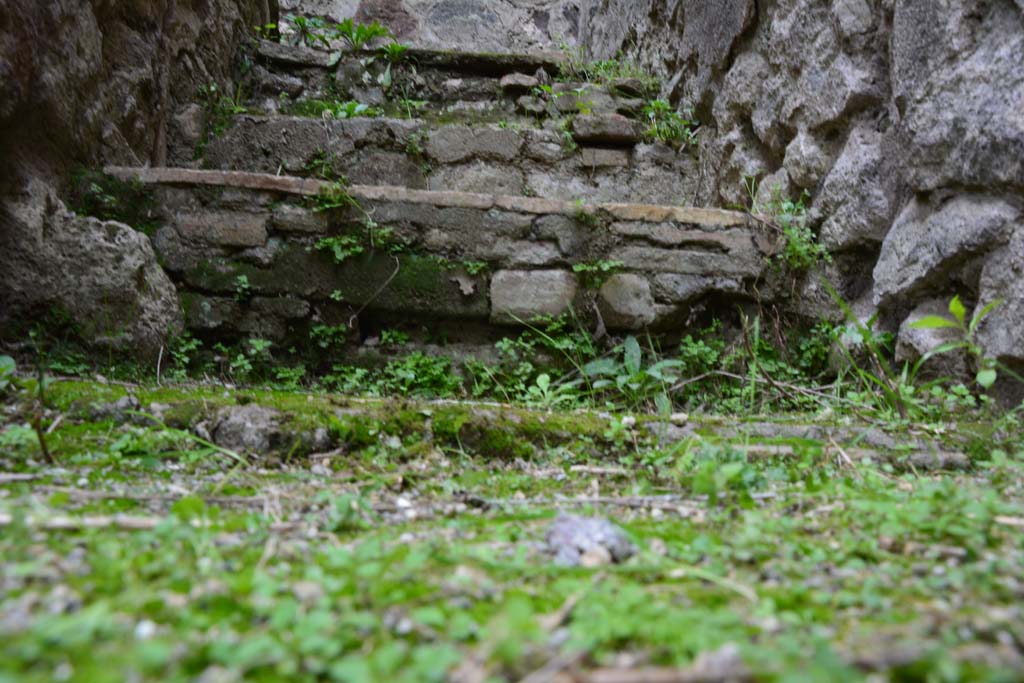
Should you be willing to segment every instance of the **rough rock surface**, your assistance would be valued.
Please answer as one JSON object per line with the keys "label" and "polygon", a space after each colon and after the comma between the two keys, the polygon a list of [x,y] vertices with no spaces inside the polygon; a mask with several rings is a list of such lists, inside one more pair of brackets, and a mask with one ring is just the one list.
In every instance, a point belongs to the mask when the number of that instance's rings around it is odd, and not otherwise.
{"label": "rough rock surface", "polygon": [[[925,316],[937,316],[949,319],[948,302],[940,300],[931,300],[923,303],[915,308],[900,326],[897,338],[896,351],[896,359],[898,363],[915,363],[928,353],[947,343],[958,341],[961,335],[959,331],[953,328],[917,329],[910,326]],[[934,355],[922,364],[920,374],[921,378],[950,378],[960,381],[969,382],[969,368],[963,353],[959,351]]]}
{"label": "rough rock surface", "polygon": [[297,431],[286,423],[285,416],[277,410],[252,404],[222,408],[212,420],[198,424],[195,429],[200,436],[211,440],[218,446],[243,454],[268,455],[273,453],[288,454],[300,450],[308,452],[326,449],[330,444],[330,436],[325,428],[319,428],[310,433]]}
{"label": "rough rock surface", "polygon": [[76,332],[101,348],[129,352],[143,358],[155,358],[167,334],[182,331],[182,316],[175,287],[158,263],[150,239],[126,225],[116,222],[80,217],[67,210],[42,181],[33,181],[29,192],[17,203],[7,203],[7,219],[21,229],[17,231],[0,230],[0,269],[4,304],[0,309],[0,324],[21,335],[34,319],[47,319],[51,325],[69,323],[73,330],[52,329],[53,333]]}
{"label": "rough rock surface", "polygon": [[1024,346],[1008,342],[1024,336],[1018,311],[1024,310],[1024,292],[1014,284],[1012,251],[1005,247],[1019,218],[1024,190],[1024,4],[1016,0],[831,0],[780,0],[763,4],[750,0],[581,0],[580,40],[594,58],[609,58],[622,50],[666,79],[664,95],[692,109],[703,124],[701,147],[703,178],[697,201],[718,206],[749,201],[742,178],[752,175],[795,199],[803,190],[811,193],[810,217],[823,242],[833,251],[850,252],[836,281],[847,285],[846,297],[857,299],[874,261],[875,293],[884,318],[898,323],[915,304],[934,297],[949,300],[956,292],[985,304],[995,295],[1008,299],[982,336],[992,354],[1024,361]]}
{"label": "rough rock surface", "polygon": [[[1012,366],[1018,374],[1024,374],[1023,330],[1024,326],[1024,224],[1018,224],[1015,232],[1008,244],[995,251],[987,261],[981,274],[979,298],[980,302],[1004,301],[979,324],[978,341],[989,355]],[[1024,399],[1024,386],[1013,380],[1002,381],[1000,390],[1012,403]]]}
{"label": "rough rock surface", "polygon": [[197,86],[216,82],[225,88],[230,80],[241,40],[251,34],[251,27],[272,20],[273,0],[211,0],[200,3],[113,3],[61,0],[6,0],[0,16],[0,155],[5,161],[0,167],[0,302],[0,336],[18,336],[23,325],[57,310],[68,314],[87,340],[97,334],[99,344],[149,353],[181,326],[176,294],[155,262],[149,238],[122,225],[80,219],[67,213],[57,199],[75,165],[94,167],[104,163],[164,163],[174,151],[168,148],[169,133],[195,127],[194,103]]}
{"label": "rough rock surface", "polygon": [[577,293],[576,278],[571,272],[557,270],[542,270],[538,271],[499,271],[491,281],[491,321],[497,323],[516,324],[530,321],[541,316],[557,316],[567,311]]}
{"label": "rough rock surface", "polygon": [[910,297],[931,291],[938,295],[956,272],[976,256],[983,255],[998,246],[1007,243],[1015,226],[1021,226],[1021,214],[1015,206],[1007,201],[989,196],[960,195],[943,203],[925,203],[915,199],[903,210],[883,242],[879,259],[874,269],[875,299],[877,304],[906,305]]}
{"label": "rough rock surface", "polygon": [[358,22],[377,20],[391,27],[403,41],[419,46],[478,51],[523,51],[533,49],[557,49],[561,41],[574,42],[576,38],[580,0],[281,0],[282,11],[300,7],[304,13],[323,16],[338,21],[354,16]]}
{"label": "rough rock surface", "polygon": [[545,542],[549,553],[554,557],[556,563],[566,566],[595,566],[626,561],[636,553],[636,548],[622,529],[604,518],[590,518],[562,513],[552,524],[546,534]]}
{"label": "rough rock surface", "polygon": [[657,315],[654,297],[652,293],[650,283],[647,278],[633,273],[624,273],[611,276],[600,288],[598,302],[599,310],[606,325],[613,329],[640,330],[653,323]]}

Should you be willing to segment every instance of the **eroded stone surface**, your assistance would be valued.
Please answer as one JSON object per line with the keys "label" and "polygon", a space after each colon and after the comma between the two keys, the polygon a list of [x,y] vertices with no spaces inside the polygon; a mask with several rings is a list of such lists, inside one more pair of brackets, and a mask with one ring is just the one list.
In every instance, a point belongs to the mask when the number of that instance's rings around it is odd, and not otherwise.
{"label": "eroded stone surface", "polygon": [[634,144],[640,140],[640,128],[636,122],[621,115],[613,114],[611,115],[578,115],[573,121],[573,136],[578,142],[591,143],[620,144]]}
{"label": "eroded stone surface", "polygon": [[882,245],[881,253],[874,271],[874,293],[876,304],[888,305],[903,297],[903,304],[910,302],[908,298],[926,292],[941,292],[947,278],[974,256],[982,255],[1007,242],[1020,218],[1020,211],[1005,200],[985,195],[962,195],[944,203],[913,201],[900,215]]}
{"label": "eroded stone surface", "polygon": [[491,280],[491,322],[498,324],[518,324],[545,316],[557,316],[567,311],[577,294],[577,285],[575,276],[571,272],[560,270],[538,270],[534,271],[498,271]]}
{"label": "eroded stone surface", "polygon": [[654,299],[648,278],[632,273],[622,273],[613,275],[604,282],[600,288],[598,296],[598,305],[603,320],[608,329],[629,330],[641,330],[654,322],[657,316]]}
{"label": "eroded stone surface", "polygon": [[177,215],[175,222],[178,232],[186,239],[205,242],[216,245],[239,247],[253,247],[265,244],[267,237],[267,215],[242,212],[214,211],[210,212]]}
{"label": "eroded stone surface", "polygon": [[85,341],[100,348],[124,352],[140,358],[155,358],[167,338],[182,331],[182,320],[177,293],[172,282],[158,263],[150,239],[145,235],[121,223],[81,217],[67,210],[42,182],[35,182],[19,203],[7,205],[9,219],[19,226],[19,230],[0,230],[0,270],[3,274],[4,305],[0,307],[0,324],[14,328],[26,325],[34,311],[50,311],[64,316],[81,330]]}

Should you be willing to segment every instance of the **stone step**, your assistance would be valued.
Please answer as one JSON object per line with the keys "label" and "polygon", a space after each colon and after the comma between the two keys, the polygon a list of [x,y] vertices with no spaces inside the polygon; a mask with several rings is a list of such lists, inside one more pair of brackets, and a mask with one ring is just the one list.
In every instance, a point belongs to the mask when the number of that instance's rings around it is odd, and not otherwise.
{"label": "stone step", "polygon": [[[153,237],[158,256],[181,290],[190,328],[199,335],[227,337],[262,336],[278,341],[308,340],[313,325],[346,325],[353,345],[381,318],[427,327],[457,344],[539,317],[577,311],[585,319],[598,313],[609,330],[665,329],[677,325],[697,303],[711,295],[745,296],[763,273],[770,247],[745,214],[724,210],[616,203],[581,206],[569,201],[515,196],[415,190],[390,186],[351,186],[346,192],[359,206],[316,211],[332,185],[323,181],[267,174],[168,168],[108,168],[107,172],[121,179],[135,179],[154,190],[160,226]],[[342,258],[332,257],[334,245]]]}
{"label": "stone step", "polygon": [[[261,117],[246,115],[237,117],[229,129],[206,145],[202,162],[207,168],[301,175],[343,175],[355,184],[404,186],[409,188],[555,197],[592,202],[634,202],[668,204],[694,201],[697,192],[698,170],[696,161],[689,148],[677,149],[664,144],[638,142],[630,147],[611,147],[599,134],[600,123],[581,116],[575,123],[590,136],[587,143],[574,144],[559,127],[438,125],[420,120],[380,118],[359,118],[327,121],[301,117]],[[615,122],[608,125],[610,138],[614,140]]]}
{"label": "stone step", "polygon": [[547,53],[523,55],[476,53],[410,49],[403,61],[393,64],[373,51],[338,52],[263,42],[256,51],[257,62],[244,85],[251,107],[267,113],[305,111],[310,100],[355,101],[384,109],[389,115],[414,114],[465,120],[530,120],[591,113],[639,116],[646,98],[653,96],[657,88],[632,77],[601,84],[556,81],[564,55]]}
{"label": "stone step", "polygon": [[[410,47],[406,53],[403,61],[417,65],[467,75],[479,75],[499,78],[511,73],[522,72],[532,72],[543,69],[554,75],[559,72],[566,59],[566,55],[558,51],[535,51],[527,53],[495,52],[472,52]],[[367,48],[357,51],[342,49],[332,50],[291,45],[260,39],[256,51],[260,59],[269,64],[315,68],[330,68],[346,61],[382,59],[379,51]]]}

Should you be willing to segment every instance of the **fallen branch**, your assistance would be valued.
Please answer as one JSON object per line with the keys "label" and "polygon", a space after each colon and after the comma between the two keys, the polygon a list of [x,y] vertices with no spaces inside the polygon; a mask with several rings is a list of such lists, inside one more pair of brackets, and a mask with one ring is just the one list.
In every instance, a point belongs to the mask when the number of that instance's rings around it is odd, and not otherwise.
{"label": "fallen branch", "polygon": [[[116,492],[92,491],[68,487],[54,486],[41,486],[33,489],[49,493],[63,493],[75,499],[86,500],[124,500],[140,502],[154,501],[175,503],[181,499],[182,495],[164,494],[136,494]],[[240,496],[199,496],[205,504],[228,505],[261,505],[266,502],[266,498],[261,496],[244,497]]]}
{"label": "fallen branch", "polygon": [[[53,531],[78,531],[88,529],[112,529],[130,531],[146,531],[155,529],[161,524],[166,522],[169,518],[161,517],[123,515],[109,516],[90,516],[76,517],[66,516],[38,517],[30,515],[20,519],[22,523],[29,527]],[[302,527],[300,523],[274,523],[267,528],[272,532],[277,533],[294,531]],[[12,526],[15,522],[14,516],[7,513],[0,513],[0,527]],[[197,528],[203,528],[211,526],[207,521],[193,520],[190,525]]]}
{"label": "fallen branch", "polygon": [[40,475],[15,473],[0,473],[0,484],[34,481],[40,478]]}

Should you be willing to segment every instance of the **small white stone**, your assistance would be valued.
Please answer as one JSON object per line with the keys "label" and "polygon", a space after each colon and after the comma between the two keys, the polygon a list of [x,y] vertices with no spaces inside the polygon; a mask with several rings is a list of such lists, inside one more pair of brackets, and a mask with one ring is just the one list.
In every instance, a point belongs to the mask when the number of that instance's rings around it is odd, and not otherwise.
{"label": "small white stone", "polygon": [[157,627],[155,623],[149,620],[142,620],[135,626],[134,635],[136,640],[147,640],[153,637],[156,633]]}
{"label": "small white stone", "polygon": [[624,416],[621,421],[622,426],[626,428],[633,428],[637,423],[636,417],[630,416]]}
{"label": "small white stone", "polygon": [[688,413],[682,412],[674,413],[669,418],[671,423],[675,425],[684,425],[688,423],[689,419]]}

